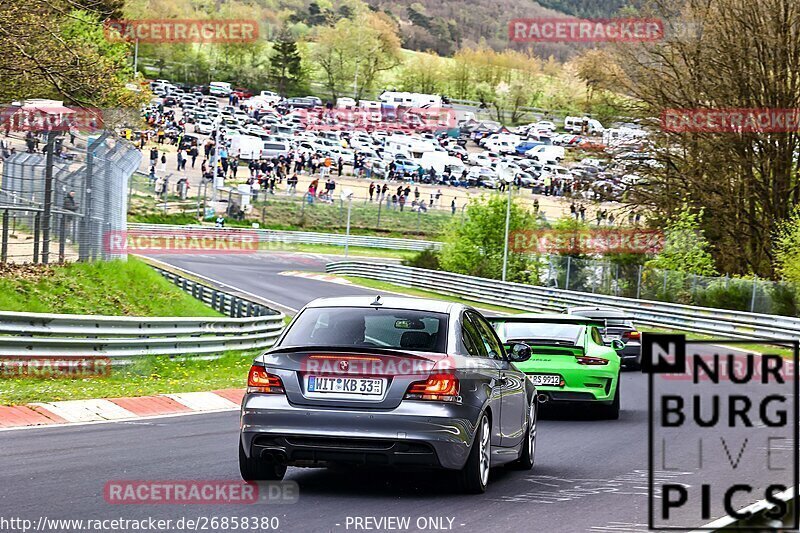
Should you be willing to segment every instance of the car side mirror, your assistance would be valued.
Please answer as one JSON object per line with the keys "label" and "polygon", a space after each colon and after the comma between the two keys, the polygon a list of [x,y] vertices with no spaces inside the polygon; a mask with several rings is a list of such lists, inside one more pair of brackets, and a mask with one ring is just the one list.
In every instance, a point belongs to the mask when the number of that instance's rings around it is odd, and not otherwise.
{"label": "car side mirror", "polygon": [[531,347],[524,343],[514,343],[509,351],[509,360],[512,362],[522,362],[526,361],[531,358],[532,352]]}
{"label": "car side mirror", "polygon": [[619,351],[623,349],[624,349],[625,345],[621,340],[616,339],[611,342],[611,346],[615,351]]}

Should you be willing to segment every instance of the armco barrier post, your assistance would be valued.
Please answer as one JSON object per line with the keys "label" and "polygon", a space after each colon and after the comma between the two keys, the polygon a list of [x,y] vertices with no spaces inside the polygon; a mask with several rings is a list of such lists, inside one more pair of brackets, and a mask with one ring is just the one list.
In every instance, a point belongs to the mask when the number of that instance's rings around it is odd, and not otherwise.
{"label": "armco barrier post", "polygon": [[637,284],[636,299],[640,299],[641,293],[641,286],[643,269],[643,265],[640,264],[638,268],[637,279]]}

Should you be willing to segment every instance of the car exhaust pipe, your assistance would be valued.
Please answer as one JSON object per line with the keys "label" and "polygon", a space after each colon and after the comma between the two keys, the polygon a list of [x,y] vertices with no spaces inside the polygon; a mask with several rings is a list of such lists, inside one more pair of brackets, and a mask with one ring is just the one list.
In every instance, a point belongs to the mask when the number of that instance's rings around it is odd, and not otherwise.
{"label": "car exhaust pipe", "polygon": [[260,456],[261,459],[278,464],[285,464],[288,462],[288,458],[285,452],[281,450],[263,450]]}
{"label": "car exhaust pipe", "polygon": [[537,401],[542,404],[547,403],[549,400],[549,396],[545,394],[538,394],[537,397]]}

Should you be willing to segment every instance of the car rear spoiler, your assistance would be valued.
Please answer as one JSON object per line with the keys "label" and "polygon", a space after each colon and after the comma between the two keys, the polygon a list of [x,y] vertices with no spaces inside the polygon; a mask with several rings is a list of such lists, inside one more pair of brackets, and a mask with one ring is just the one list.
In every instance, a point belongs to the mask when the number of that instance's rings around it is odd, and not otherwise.
{"label": "car rear spoiler", "polygon": [[604,328],[606,327],[606,321],[602,320],[585,317],[579,317],[575,315],[564,315],[564,317],[540,317],[528,316],[522,317],[511,315],[506,316],[484,316],[491,324],[500,323],[506,323],[510,322],[517,323],[553,323],[570,324],[591,325]]}

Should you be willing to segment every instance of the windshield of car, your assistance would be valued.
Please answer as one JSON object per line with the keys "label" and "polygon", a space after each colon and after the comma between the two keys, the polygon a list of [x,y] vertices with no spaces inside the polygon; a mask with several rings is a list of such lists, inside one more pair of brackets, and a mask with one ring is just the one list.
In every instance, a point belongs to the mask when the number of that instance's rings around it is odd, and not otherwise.
{"label": "windshield of car", "polygon": [[363,308],[357,307],[321,307],[305,309],[296,319],[281,342],[281,346],[375,347],[441,353],[445,353],[446,349],[448,315],[444,313],[374,307]]}
{"label": "windshield of car", "polygon": [[538,344],[558,343],[560,342],[573,344],[577,344],[583,331],[584,326],[580,324],[558,323],[532,323],[524,322],[517,323],[511,322],[509,323],[504,323],[500,329],[499,334],[503,341],[512,339],[529,341]]}

